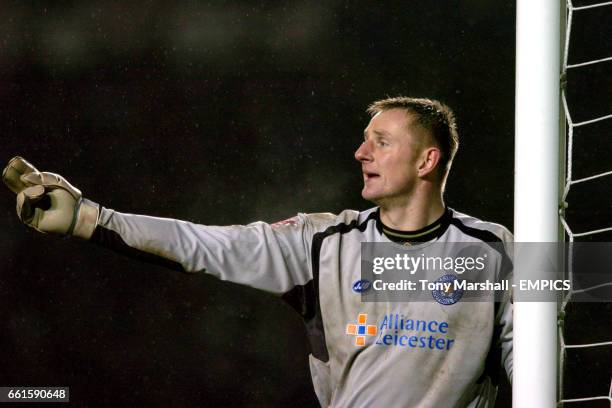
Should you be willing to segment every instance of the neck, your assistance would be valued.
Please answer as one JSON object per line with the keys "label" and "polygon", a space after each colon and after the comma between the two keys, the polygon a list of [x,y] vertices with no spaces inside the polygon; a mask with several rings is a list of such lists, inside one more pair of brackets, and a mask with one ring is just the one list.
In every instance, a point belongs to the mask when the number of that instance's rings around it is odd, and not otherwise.
{"label": "neck", "polygon": [[379,204],[381,221],[387,226],[394,229],[405,231],[414,231],[422,228],[432,223],[442,216],[445,210],[445,206],[440,191],[431,191],[427,192],[423,192],[400,202],[397,200]]}

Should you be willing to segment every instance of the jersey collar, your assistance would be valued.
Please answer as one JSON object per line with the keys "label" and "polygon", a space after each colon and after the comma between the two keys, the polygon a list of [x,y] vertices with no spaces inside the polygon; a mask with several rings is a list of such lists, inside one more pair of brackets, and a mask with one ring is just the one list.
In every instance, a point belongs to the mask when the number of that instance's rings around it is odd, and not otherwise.
{"label": "jersey collar", "polygon": [[413,231],[407,231],[397,230],[384,225],[380,218],[380,208],[377,209],[376,216],[376,223],[378,231],[392,241],[404,244],[414,242],[427,242],[439,238],[446,230],[450,224],[452,217],[452,211],[447,207],[441,217],[432,223],[420,229]]}

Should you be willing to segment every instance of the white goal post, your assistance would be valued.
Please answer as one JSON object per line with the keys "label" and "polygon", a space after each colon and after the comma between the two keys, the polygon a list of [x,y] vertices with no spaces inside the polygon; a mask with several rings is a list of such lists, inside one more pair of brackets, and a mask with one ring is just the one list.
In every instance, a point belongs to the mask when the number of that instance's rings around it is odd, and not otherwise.
{"label": "white goal post", "polygon": [[[558,215],[560,167],[560,79],[561,7],[558,0],[518,0],[516,18],[516,87],[515,110],[515,172],[514,233],[516,242],[556,242],[559,238],[559,219]],[[514,302],[513,376],[513,407],[528,408],[551,408],[556,406],[557,390],[557,304],[553,302]],[[515,270],[515,280],[533,278],[530,271],[517,264]]]}

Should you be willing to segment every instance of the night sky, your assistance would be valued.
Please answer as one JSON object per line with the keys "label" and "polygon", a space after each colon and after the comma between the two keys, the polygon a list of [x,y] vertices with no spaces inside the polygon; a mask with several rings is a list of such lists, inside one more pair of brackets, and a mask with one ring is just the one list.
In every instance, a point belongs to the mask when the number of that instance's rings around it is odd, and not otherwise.
{"label": "night sky", "polygon": [[[364,109],[373,100],[399,95],[438,98],[455,109],[461,142],[444,197],[450,208],[513,228],[515,3],[507,0],[416,1],[382,4],[335,1],[319,2],[164,2],[159,0],[126,2],[102,1],[2,2],[0,13],[0,164],[19,154],[43,170],[62,174],[91,200],[118,211],[182,219],[209,225],[244,224],[258,220],[273,222],[304,212],[338,212],[347,208],[362,210],[373,206],[361,198],[361,169],[353,157],[369,118]],[[275,296],[199,274],[189,275],[142,263],[75,239],[45,236],[23,226],[14,214],[14,195],[6,188],[0,192],[0,367],[0,385],[68,385],[73,406],[317,406],[308,369],[308,345],[300,316]],[[578,118],[612,113],[612,65],[608,62],[568,76],[568,97]],[[574,193],[568,216],[582,229],[612,225],[612,181]],[[612,55],[611,35],[602,34],[609,11],[585,16],[569,54],[576,61]],[[576,171],[585,174],[612,169],[609,122],[586,131],[576,155]],[[587,395],[608,393],[610,364],[587,371],[585,363],[612,360],[612,353],[581,356],[571,372],[590,373],[589,381],[569,379],[572,392]],[[581,320],[602,319],[595,332],[610,334],[612,311],[609,303],[592,306]],[[503,386],[498,406],[509,406],[508,384]]]}

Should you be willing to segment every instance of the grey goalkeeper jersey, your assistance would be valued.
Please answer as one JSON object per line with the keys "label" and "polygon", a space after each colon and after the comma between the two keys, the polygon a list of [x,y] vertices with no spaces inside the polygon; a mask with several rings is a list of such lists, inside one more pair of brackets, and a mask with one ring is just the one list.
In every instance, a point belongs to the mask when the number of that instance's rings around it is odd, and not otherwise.
{"label": "grey goalkeeper jersey", "polygon": [[[207,226],[171,219],[125,214],[102,208],[97,228],[91,240],[129,255],[164,264],[172,268],[189,272],[206,272],[219,278],[278,294],[303,317],[311,345],[310,368],[316,394],[323,407],[493,407],[501,366],[512,376],[512,304],[507,296],[503,302],[458,302],[447,304],[435,302],[364,302],[353,286],[361,279],[361,242],[391,242],[375,208],[362,212],[347,210],[339,214],[303,214],[276,224],[257,222],[244,226]],[[456,242],[511,242],[511,234],[502,226],[482,221],[448,209],[436,228],[435,243],[452,246]],[[492,251],[493,263],[500,271],[509,271],[510,259],[503,251]]]}

